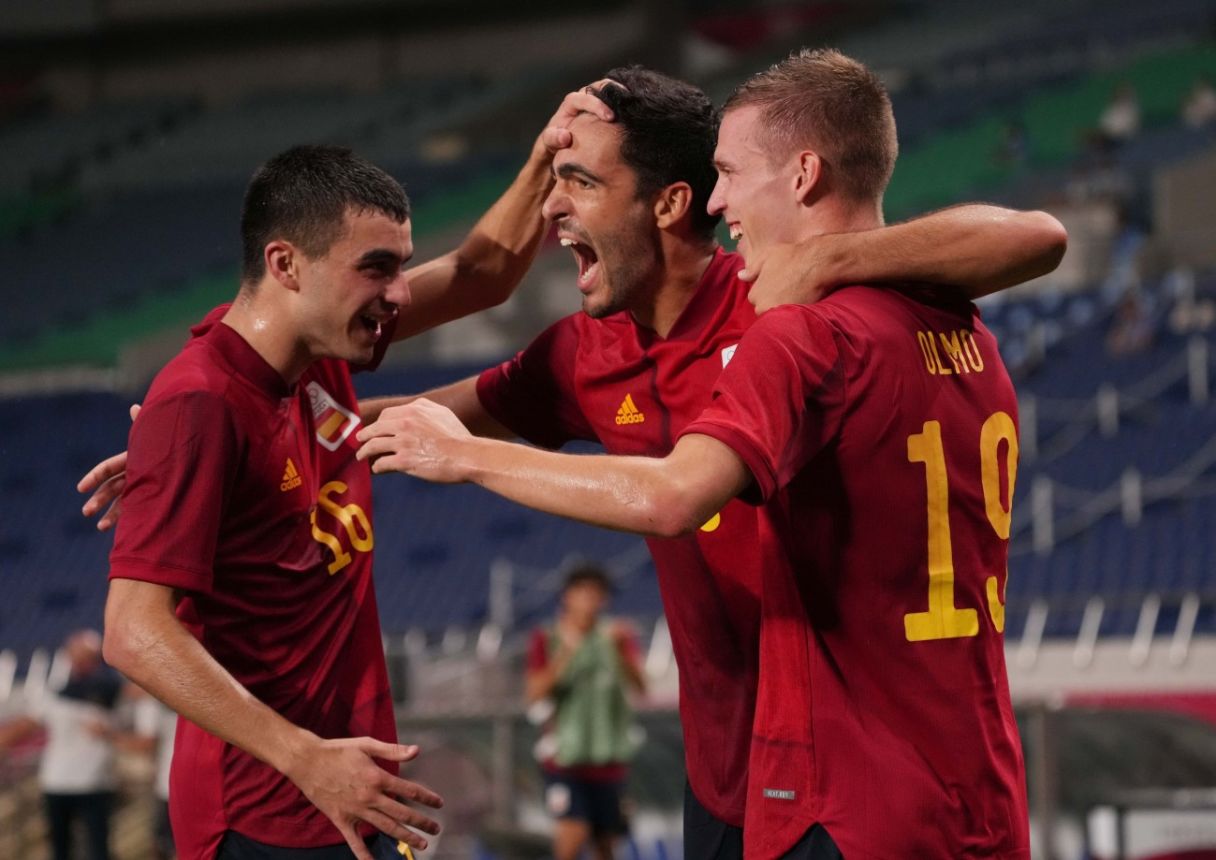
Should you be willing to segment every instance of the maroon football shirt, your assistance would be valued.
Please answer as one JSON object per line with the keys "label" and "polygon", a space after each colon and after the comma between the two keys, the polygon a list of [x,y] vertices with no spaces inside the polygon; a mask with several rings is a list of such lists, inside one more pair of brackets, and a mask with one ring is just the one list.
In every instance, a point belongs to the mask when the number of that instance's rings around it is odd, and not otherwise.
{"label": "maroon football shirt", "polygon": [[[749,286],[736,278],[742,259],[719,250],[704,274],[695,294],[666,339],[637,324],[626,311],[597,321],[581,313],[559,320],[514,358],[481,374],[477,390],[483,406],[501,423],[532,443],[554,448],[574,439],[599,441],[612,454],[659,456],[668,454],[681,430],[708,405],[712,388],[743,333],[757,318],[745,297]],[[689,783],[698,800],[720,820],[742,826],[748,755],[755,698],[759,628],[759,555],[756,509],[734,500],[694,535],[676,539],[648,539],[680,674],[680,706]]]}
{"label": "maroon football shirt", "polygon": [[764,563],[759,691],[745,826],[746,856],[760,860],[781,856],[813,823],[822,822],[847,858],[1028,857],[1027,807],[1022,756],[1008,689],[1003,648],[1004,596],[1010,503],[1016,469],[1016,398],[993,339],[971,306],[931,306],[891,291],[852,286],[812,306],[785,306],[767,313],[752,327],[717,386],[712,407],[683,431],[716,437],[735,451],[751,470],[763,507],[761,545],[773,551]]}
{"label": "maroon football shirt", "polygon": [[[326,738],[369,736],[394,743],[396,736],[373,587],[370,471],[354,459],[359,411],[346,362],[319,360],[291,387],[233,330],[219,321],[220,308],[155,379],[131,432],[123,508],[112,551],[110,576],[160,583],[184,592],[177,614],[208,650],[253,695],[292,722]],[[178,728],[171,775],[171,816],[179,854],[185,860],[210,860],[226,828],[278,847],[308,847],[342,843],[344,838],[284,775],[183,719]]]}

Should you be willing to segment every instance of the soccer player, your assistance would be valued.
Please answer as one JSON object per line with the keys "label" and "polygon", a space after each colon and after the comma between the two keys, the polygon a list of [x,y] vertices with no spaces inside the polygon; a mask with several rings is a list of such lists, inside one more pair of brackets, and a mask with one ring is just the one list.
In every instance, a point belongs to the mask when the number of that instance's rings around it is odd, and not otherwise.
{"label": "soccer player", "polygon": [[[716,516],[726,521],[739,494],[757,503],[751,547],[761,579],[758,690],[746,792],[745,844],[749,858],[1028,857],[1027,815],[1022,759],[1007,686],[1002,644],[1005,565],[1017,452],[1016,399],[993,340],[971,304],[934,288],[905,292],[853,285],[811,305],[784,305],[759,317],[715,382],[713,402],[701,416],[677,428],[675,448],[665,458],[569,456],[471,436],[455,414],[428,400],[389,410],[358,435],[375,472],[398,470],[440,482],[470,481],[540,510],[664,538],[695,534]],[[744,84],[726,105],[715,158],[720,174],[709,209],[723,213],[749,267],[763,269],[771,248],[829,234],[870,230],[881,225],[881,196],[895,163],[895,127],[887,94],[870,71],[834,51],[801,53]],[[655,415],[657,407],[633,394],[636,414]],[[684,584],[674,577],[667,585],[677,602]]]}
{"label": "soccer player", "polygon": [[[667,455],[678,433],[708,405],[711,388],[756,314],[747,301],[749,285],[738,277],[743,259],[717,247],[712,234],[718,219],[705,211],[713,184],[714,108],[703,93],[686,84],[637,68],[612,70],[607,77],[621,85],[593,85],[613,109],[613,123],[585,114],[568,124],[574,140],[553,160],[557,182],[544,207],[578,260],[584,312],[559,321],[510,362],[426,395],[451,407],[475,434],[504,437],[517,436],[553,448],[575,438],[601,441],[610,453]],[[688,857],[739,857],[756,682],[761,554],[755,508],[729,501],[690,536],[649,540],[680,671],[680,705],[686,746],[685,849]],[[1051,216],[974,206],[956,208],[894,227],[810,238],[798,245],[793,263],[803,271],[795,299],[809,301],[824,288],[853,280],[937,281],[956,284],[969,295],[979,295],[1046,272],[1057,263],[1064,238]],[[365,420],[404,397],[361,402]],[[782,280],[767,273],[778,268],[770,254],[756,293]],[[87,511],[101,510],[109,498],[104,494],[90,500]],[[117,470],[113,463],[98,478]]]}
{"label": "soccer player", "polygon": [[[271,160],[256,173],[247,191],[242,216],[242,281],[235,302],[210,314],[181,353],[157,376],[131,434],[122,501],[125,508],[113,545],[104,642],[106,659],[185,718],[176,740],[170,806],[180,857],[194,859],[255,857],[363,858],[397,856],[439,828],[410,802],[438,808],[439,796],[396,775],[397,764],[415,757],[418,748],[398,746],[371,575],[370,473],[355,457],[353,431],[359,422],[350,368],[376,365],[390,340],[505,298],[527,267],[544,229],[538,205],[551,184],[551,154],[570,139],[564,124],[582,109],[610,114],[600,101],[580,92],[568,97],[536,144],[518,179],[457,250],[407,274],[403,267],[413,254],[408,202],[400,185],[384,172],[337,147],[297,147]],[[418,304],[412,320],[397,326],[397,312],[414,294]]]}

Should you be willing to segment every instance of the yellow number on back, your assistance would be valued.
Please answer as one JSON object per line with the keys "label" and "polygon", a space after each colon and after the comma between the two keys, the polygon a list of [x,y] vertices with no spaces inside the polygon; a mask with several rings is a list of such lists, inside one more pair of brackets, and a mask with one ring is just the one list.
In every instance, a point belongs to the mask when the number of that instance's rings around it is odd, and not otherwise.
{"label": "yellow number on back", "polygon": [[975,609],[958,609],[954,603],[955,572],[953,567],[949,517],[949,497],[947,472],[939,421],[924,422],[922,433],[909,436],[907,446],[908,461],[925,463],[928,507],[928,537],[929,609],[924,612],[907,613],[904,617],[906,639],[910,642],[975,636],[978,632],[978,617]]}
{"label": "yellow number on back", "polygon": [[[909,462],[925,464],[927,493],[929,590],[927,611],[907,613],[904,617],[906,639],[912,642],[977,636],[979,627],[977,610],[970,608],[960,608],[955,605],[955,580],[949,518],[949,484],[940,422],[926,421],[921,432],[907,437],[907,455]],[[1005,412],[996,412],[989,416],[981,429],[980,448],[981,478],[988,521],[999,538],[1009,540],[1012,503],[1017,470],[1018,442],[1013,419]],[[1006,613],[996,576],[989,576],[984,583],[990,617],[997,632],[1003,632]],[[1000,489],[1000,444],[1003,440],[1007,443],[1006,466],[1009,505],[1002,500]]]}

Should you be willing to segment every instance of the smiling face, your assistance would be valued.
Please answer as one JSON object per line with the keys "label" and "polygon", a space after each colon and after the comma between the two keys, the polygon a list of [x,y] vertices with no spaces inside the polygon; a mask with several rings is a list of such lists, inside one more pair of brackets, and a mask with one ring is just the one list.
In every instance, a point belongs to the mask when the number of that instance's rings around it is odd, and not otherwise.
{"label": "smiling face", "polygon": [[761,107],[749,105],[727,112],[722,119],[713,161],[719,177],[708,204],[709,213],[722,215],[733,239],[738,241],[737,249],[747,263],[770,243],[795,241],[799,201],[795,193],[798,165],[796,154],[791,150],[788,158],[775,157],[768,152],[772,145],[766,138]]}
{"label": "smiling face", "polygon": [[298,310],[299,331],[304,348],[310,358],[332,357],[359,363],[370,362],[383,327],[410,301],[403,267],[413,254],[410,220],[399,223],[382,213],[373,211],[355,212],[348,211],[344,219],[342,232],[325,253],[313,259],[300,254]]}
{"label": "smiling face", "polygon": [[660,265],[658,232],[651,201],[638,198],[636,173],[620,158],[620,128],[585,114],[570,124],[574,145],[557,153],[554,159],[555,186],[544,203],[543,214],[555,222],[562,244],[571,248],[579,268],[577,283],[583,298],[583,311],[597,319],[620,311],[637,309],[651,295]]}

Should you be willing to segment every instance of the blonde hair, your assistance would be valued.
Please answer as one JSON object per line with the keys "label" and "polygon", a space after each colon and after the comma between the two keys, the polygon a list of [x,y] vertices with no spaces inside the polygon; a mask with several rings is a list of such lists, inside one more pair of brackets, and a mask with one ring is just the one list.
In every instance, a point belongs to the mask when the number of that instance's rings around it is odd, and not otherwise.
{"label": "blonde hair", "polygon": [[891,177],[898,152],[895,122],[889,95],[879,78],[865,65],[833,49],[803,49],[742,83],[723,105],[723,114],[747,106],[759,106],[770,140],[781,147],[810,148],[820,156],[836,188],[847,197],[859,200],[879,200]]}

